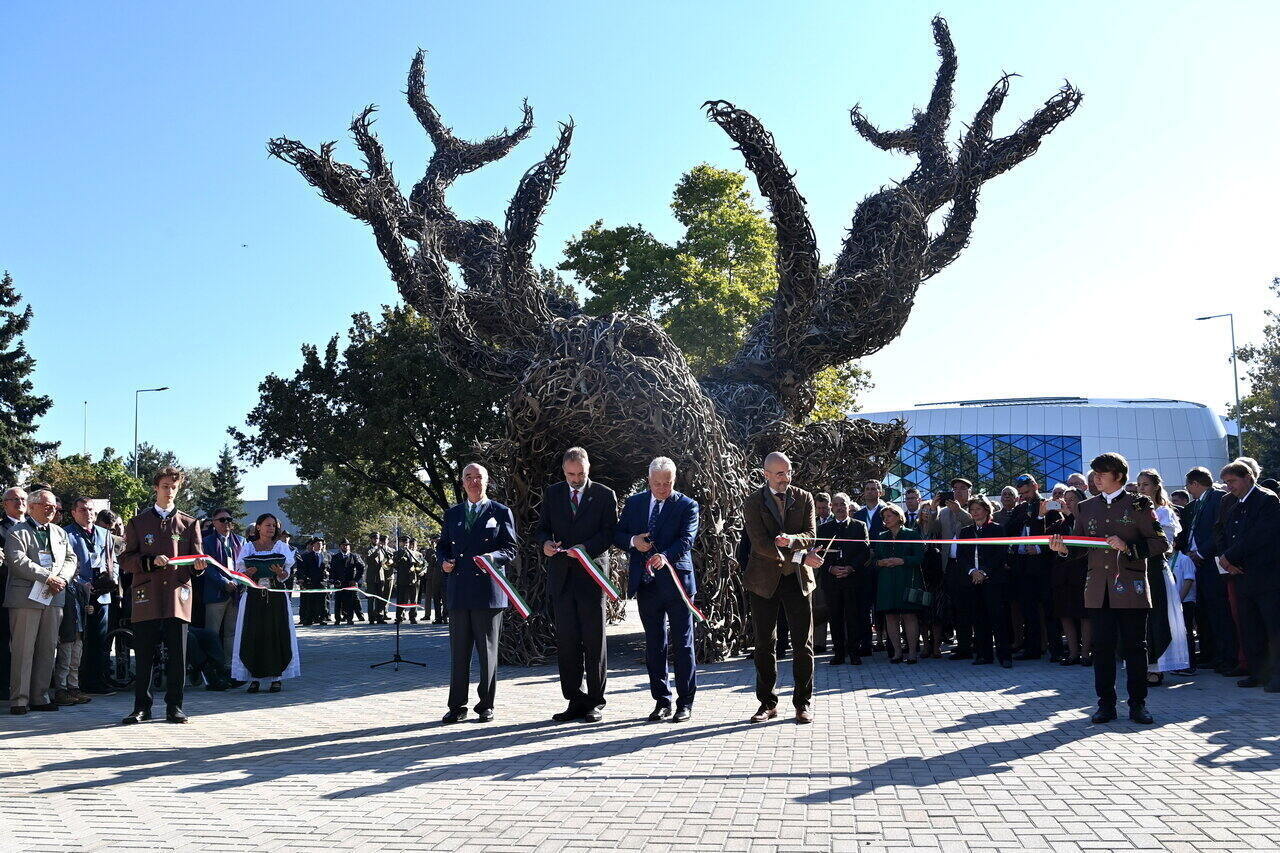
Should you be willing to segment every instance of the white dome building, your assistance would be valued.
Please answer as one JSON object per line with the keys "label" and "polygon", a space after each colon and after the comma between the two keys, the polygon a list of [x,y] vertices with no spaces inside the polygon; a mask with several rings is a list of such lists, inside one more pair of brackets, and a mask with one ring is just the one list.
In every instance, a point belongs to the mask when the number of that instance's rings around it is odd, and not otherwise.
{"label": "white dome building", "polygon": [[856,414],[874,422],[905,420],[910,435],[886,484],[899,489],[913,484],[928,496],[938,486],[932,480],[960,474],[979,481],[980,488],[1009,483],[1019,467],[1029,467],[1046,489],[1085,467],[1098,454],[1110,451],[1121,453],[1131,464],[1131,480],[1143,467],[1159,469],[1169,490],[1183,486],[1185,472],[1200,464],[1215,473],[1229,460],[1224,420],[1203,404],[1169,399],[1108,399],[1073,397],[1037,397],[920,404],[910,409]]}

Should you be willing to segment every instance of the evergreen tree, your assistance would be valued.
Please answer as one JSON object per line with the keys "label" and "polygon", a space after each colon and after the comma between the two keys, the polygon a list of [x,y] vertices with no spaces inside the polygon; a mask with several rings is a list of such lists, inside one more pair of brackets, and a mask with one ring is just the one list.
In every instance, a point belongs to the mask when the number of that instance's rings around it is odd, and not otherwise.
{"label": "evergreen tree", "polygon": [[239,477],[241,470],[236,465],[230,446],[224,445],[212,474],[208,488],[201,491],[198,497],[197,503],[200,515],[206,518],[225,506],[236,519],[243,515],[244,506],[241,494],[242,489]]}
{"label": "evergreen tree", "polygon": [[21,299],[7,271],[0,280],[0,478],[5,486],[17,483],[22,473],[36,458],[54,450],[57,442],[42,442],[35,440],[36,420],[46,414],[52,404],[51,398],[33,395],[33,385],[29,378],[35,367],[35,361],[27,352],[21,338],[30,324],[34,312],[29,304],[19,312],[17,307]]}

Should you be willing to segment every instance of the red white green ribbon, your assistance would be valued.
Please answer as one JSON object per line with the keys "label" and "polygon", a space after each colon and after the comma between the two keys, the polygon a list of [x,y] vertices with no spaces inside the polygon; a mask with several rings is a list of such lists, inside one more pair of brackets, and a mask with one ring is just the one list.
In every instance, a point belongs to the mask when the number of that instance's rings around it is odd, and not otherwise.
{"label": "red white green ribbon", "polygon": [[346,591],[355,592],[366,597],[378,600],[393,608],[425,610],[420,604],[401,604],[366,591],[354,585],[339,588],[299,589],[276,589],[261,585],[246,574],[237,570],[228,568],[210,556],[201,554],[176,557],[169,560],[169,565],[191,565],[197,560],[203,560],[227,574],[231,579],[249,587],[279,594],[329,594]]}
{"label": "red white green ribbon", "polygon": [[581,547],[575,547],[564,551],[576,559],[604,593],[612,601],[617,601],[621,599],[621,595],[608,578],[606,574]]}
{"label": "red white green ribbon", "polygon": [[532,611],[529,606],[505,577],[497,569],[489,558],[483,555],[473,557],[476,564],[486,571],[494,582],[507,596],[511,605],[522,618],[528,619]]}
{"label": "red white green ribbon", "polygon": [[708,619],[703,613],[694,603],[687,592],[676,571],[669,561],[664,558],[664,562],[670,573],[673,581],[684,603],[692,615],[695,622],[707,623]]}
{"label": "red white green ribbon", "polygon": [[[884,541],[891,541],[897,543],[926,544],[961,544],[1007,546],[1037,545],[1047,547],[1052,537],[1045,535],[1036,536],[969,538],[965,539],[897,539],[889,540],[869,539],[832,539],[827,542],[851,542],[874,543]],[[1099,548],[1110,548],[1107,540],[1101,537],[1063,536],[1062,541],[1064,545],[1072,547]]]}

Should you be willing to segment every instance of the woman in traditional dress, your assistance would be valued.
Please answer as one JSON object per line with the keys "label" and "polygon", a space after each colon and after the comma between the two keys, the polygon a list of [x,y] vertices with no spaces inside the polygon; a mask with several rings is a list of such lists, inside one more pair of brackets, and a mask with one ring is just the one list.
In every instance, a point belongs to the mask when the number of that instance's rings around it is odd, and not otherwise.
{"label": "woman in traditional dress", "polygon": [[232,659],[232,679],[251,682],[247,692],[259,693],[261,680],[271,680],[270,692],[280,692],[282,679],[300,676],[300,661],[287,593],[270,591],[284,589],[284,582],[290,575],[294,560],[292,549],[279,537],[279,522],[273,514],[265,513],[256,520],[253,538],[245,543],[236,558],[236,569],[254,580],[262,588],[248,588],[242,598],[238,613]]}
{"label": "woman in traditional dress", "polygon": [[878,573],[876,596],[876,610],[885,615],[887,631],[891,646],[890,663],[918,664],[920,637],[918,615],[924,608],[923,600],[924,588],[921,566],[924,555],[924,545],[913,541],[898,543],[896,539],[915,540],[920,538],[915,531],[904,526],[905,514],[896,504],[886,504],[880,509],[886,529],[871,542]]}
{"label": "woman in traditional dress", "polygon": [[[1156,556],[1148,558],[1148,581],[1152,602],[1152,609],[1148,622],[1148,683],[1154,686],[1163,683],[1163,673],[1189,668],[1185,628],[1180,597],[1173,577],[1171,557]],[[1152,502],[1158,521],[1171,547],[1181,528],[1181,524],[1175,509],[1165,491],[1160,474],[1154,469],[1144,469],[1137,478],[1138,492]]]}
{"label": "woman in traditional dress", "polygon": [[[1059,619],[1066,639],[1066,647],[1061,665],[1091,665],[1092,629],[1084,604],[1084,590],[1087,573],[1088,551],[1077,547],[1064,557],[1055,555],[1050,564],[1051,604],[1052,614]],[[1080,488],[1067,488],[1062,495],[1064,518],[1048,526],[1046,532],[1065,536],[1073,534],[1077,507],[1087,496]]]}

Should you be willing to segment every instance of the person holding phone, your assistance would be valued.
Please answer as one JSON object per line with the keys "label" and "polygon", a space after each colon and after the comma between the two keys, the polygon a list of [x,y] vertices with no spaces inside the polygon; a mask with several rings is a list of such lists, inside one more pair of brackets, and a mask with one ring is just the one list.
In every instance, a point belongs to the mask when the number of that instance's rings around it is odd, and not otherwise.
{"label": "person holding phone", "polygon": [[289,595],[274,590],[283,590],[294,565],[294,553],[279,537],[279,522],[270,512],[257,517],[254,538],[243,545],[236,559],[236,568],[258,583],[258,588],[246,589],[238,610],[230,676],[236,681],[251,681],[247,693],[259,693],[261,680],[271,680],[270,692],[281,692],[281,680],[301,676],[301,671],[296,636],[289,606]]}

